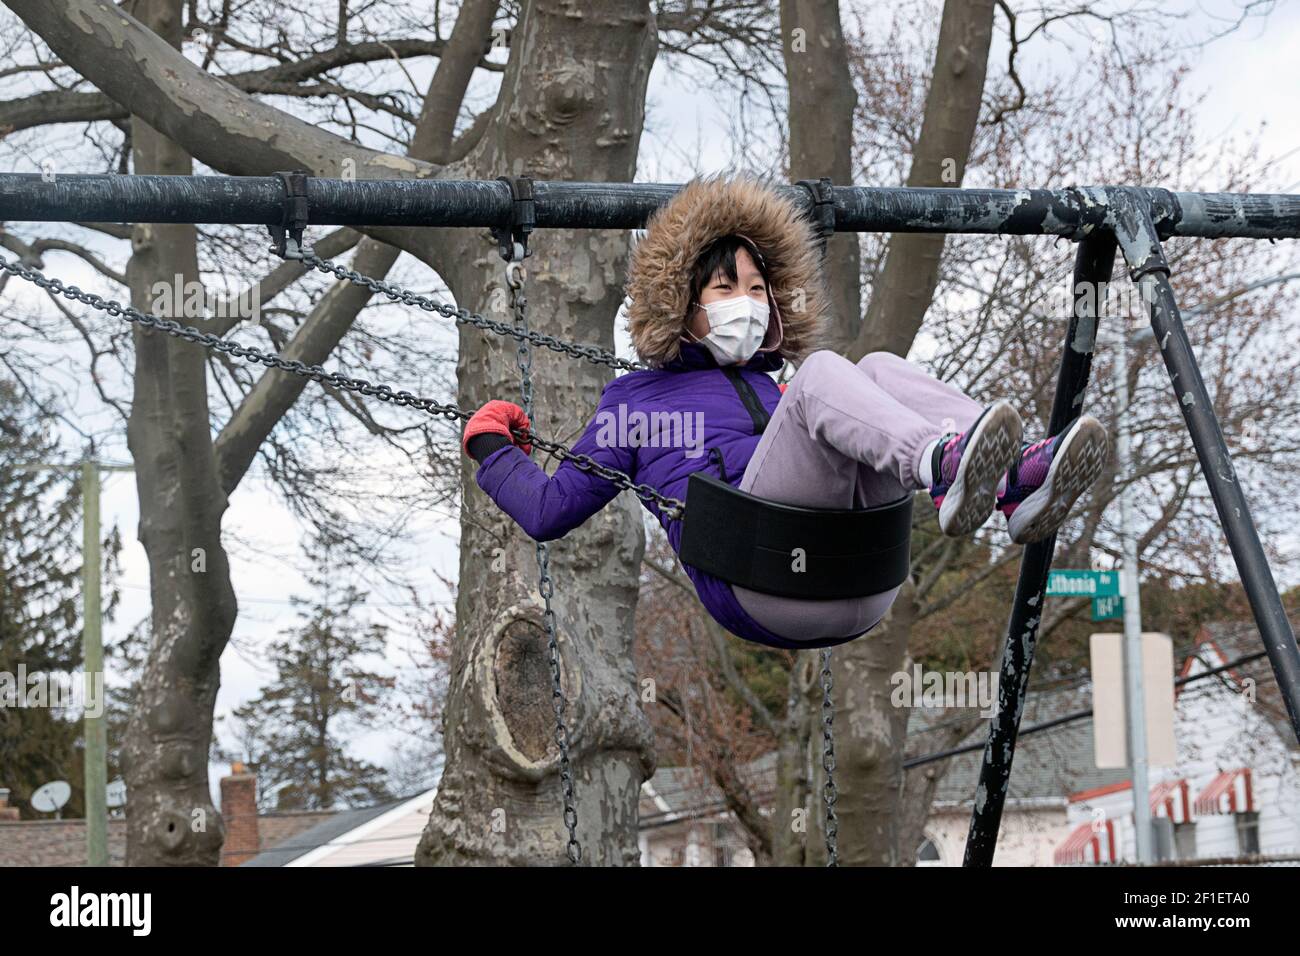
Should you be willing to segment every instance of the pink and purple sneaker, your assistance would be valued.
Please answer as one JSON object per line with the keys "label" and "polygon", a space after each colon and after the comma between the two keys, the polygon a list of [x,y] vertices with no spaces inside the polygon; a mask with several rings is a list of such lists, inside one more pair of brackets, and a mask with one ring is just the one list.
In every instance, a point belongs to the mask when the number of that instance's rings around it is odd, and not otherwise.
{"label": "pink and purple sneaker", "polygon": [[1042,540],[1054,533],[1064,521],[1078,497],[1096,481],[1104,468],[1108,455],[1108,442],[1105,428],[1095,417],[1085,414],[1078,418],[1059,434],[1031,444],[1024,443],[1020,452],[1007,471],[1005,492],[997,497],[997,508],[1007,517],[1010,536],[1014,543],[1025,544]]}
{"label": "pink and purple sneaker", "polygon": [[941,531],[948,536],[961,536],[972,533],[985,522],[994,509],[999,481],[1011,465],[1018,449],[1022,446],[1022,422],[1018,413],[1008,401],[1003,399],[988,406],[967,432],[943,435],[934,449],[931,464],[932,483],[928,491],[939,510],[938,519]]}

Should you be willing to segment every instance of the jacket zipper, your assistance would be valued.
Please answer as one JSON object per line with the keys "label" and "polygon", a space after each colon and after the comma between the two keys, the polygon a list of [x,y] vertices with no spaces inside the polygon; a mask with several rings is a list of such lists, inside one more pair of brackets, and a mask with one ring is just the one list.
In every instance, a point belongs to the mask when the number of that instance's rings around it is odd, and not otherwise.
{"label": "jacket zipper", "polygon": [[753,388],[740,371],[734,367],[726,367],[721,369],[738,394],[754,425],[754,434],[762,434],[771,418]]}

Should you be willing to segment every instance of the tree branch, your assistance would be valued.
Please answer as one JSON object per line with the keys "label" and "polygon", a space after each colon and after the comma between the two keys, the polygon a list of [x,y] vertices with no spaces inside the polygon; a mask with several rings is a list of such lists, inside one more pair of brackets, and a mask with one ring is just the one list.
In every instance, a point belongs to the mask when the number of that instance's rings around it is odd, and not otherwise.
{"label": "tree branch", "polygon": [[[345,45],[271,67],[223,76],[221,80],[238,90],[250,94],[269,94],[306,97],[320,95],[318,85],[303,85],[339,67],[384,60],[443,55],[447,40],[395,39],[390,41],[371,41]],[[126,121],[130,112],[119,102],[99,91],[51,90],[0,103],[0,129],[10,133],[30,128],[59,124],[104,121]],[[505,67],[479,56],[471,67],[499,72]]]}
{"label": "tree branch", "polygon": [[268,170],[302,167],[320,176],[338,176],[345,161],[353,161],[357,178],[379,179],[429,177],[439,170],[432,164],[368,149],[266,104],[196,66],[179,51],[118,6],[93,0],[69,0],[57,5],[38,0],[7,0],[7,5],[73,69],[196,158],[215,169],[232,174],[264,175]]}

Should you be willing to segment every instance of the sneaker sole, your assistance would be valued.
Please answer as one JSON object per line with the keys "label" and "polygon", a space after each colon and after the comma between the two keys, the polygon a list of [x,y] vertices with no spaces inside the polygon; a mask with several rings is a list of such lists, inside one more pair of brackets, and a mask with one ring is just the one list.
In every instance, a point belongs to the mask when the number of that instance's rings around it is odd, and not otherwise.
{"label": "sneaker sole", "polygon": [[960,461],[957,473],[940,507],[938,518],[941,531],[948,536],[962,536],[972,533],[984,524],[995,507],[998,484],[1020,450],[1023,427],[1019,414],[1007,400],[999,400],[990,407],[976,425]]}
{"label": "sneaker sole", "polygon": [[1080,495],[1098,479],[1107,461],[1109,449],[1105,427],[1092,415],[1084,415],[1079,419],[1056,452],[1045,481],[1015,509],[1008,523],[1008,531],[1014,543],[1027,544],[1043,540],[1055,532],[1062,524]]}

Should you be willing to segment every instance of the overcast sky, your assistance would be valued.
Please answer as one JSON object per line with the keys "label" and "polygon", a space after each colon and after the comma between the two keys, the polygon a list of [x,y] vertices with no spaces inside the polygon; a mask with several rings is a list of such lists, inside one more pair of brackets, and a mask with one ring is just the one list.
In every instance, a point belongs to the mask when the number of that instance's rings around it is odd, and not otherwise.
{"label": "overcast sky", "polygon": [[[1261,122],[1267,123],[1260,155],[1274,160],[1279,186],[1300,191],[1300,125],[1294,121],[1296,99],[1295,56],[1300,47],[1300,4],[1283,4],[1264,21],[1254,21],[1197,53],[1190,84],[1207,95],[1197,121],[1203,142],[1253,131]],[[270,673],[258,649],[296,619],[288,596],[308,594],[300,548],[303,530],[264,483],[246,480],[232,498],[225,523],[232,541],[232,571],[241,609],[231,645],[223,657],[218,715],[255,695]],[[639,180],[680,181],[691,171],[681,157],[697,156],[706,170],[721,168],[734,158],[733,144],[727,140],[729,103],[713,90],[698,90],[680,66],[668,70],[661,60],[652,72],[648,132],[643,139]],[[106,477],[102,505],[103,522],[121,526],[125,545],[120,582],[123,598],[117,620],[105,628],[110,641],[148,614],[148,572],[145,554],[135,538],[138,515],[133,477],[119,474]],[[456,525],[445,516],[429,515],[412,524],[409,551],[427,595],[434,600],[446,600],[433,572],[456,578]],[[1204,36],[1235,9],[1236,3],[1185,5],[1188,15],[1174,21],[1184,40]],[[384,730],[356,738],[355,750],[367,759],[386,764],[393,736]],[[399,618],[408,599],[405,594],[379,589],[371,593],[371,605]],[[388,659],[391,670],[401,667],[409,652],[409,635],[394,631]],[[1049,51],[1027,50],[1024,71],[1033,70],[1036,56],[1060,57],[1061,47]],[[1000,42],[991,59],[991,71],[1001,72],[1005,59]],[[1290,568],[1274,570],[1285,583],[1296,583]],[[1089,51],[1080,49],[1073,54],[1082,68]],[[213,766],[213,790],[225,766]],[[1208,180],[1198,186],[1214,191],[1220,184]],[[11,281],[8,295],[22,294]],[[626,350],[626,335],[620,334],[621,350]],[[120,444],[115,457],[126,460]],[[861,4],[844,3],[846,11]]]}

